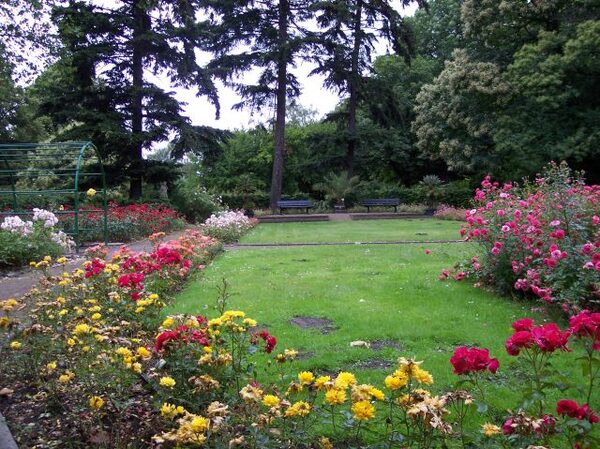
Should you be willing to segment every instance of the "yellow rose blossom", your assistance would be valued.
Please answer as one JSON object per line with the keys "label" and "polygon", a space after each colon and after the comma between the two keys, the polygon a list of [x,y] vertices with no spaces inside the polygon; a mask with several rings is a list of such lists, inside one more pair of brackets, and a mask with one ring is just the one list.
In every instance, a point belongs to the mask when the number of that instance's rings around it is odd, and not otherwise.
{"label": "yellow rose blossom", "polygon": [[315,380],[314,385],[318,390],[320,390],[326,387],[328,385],[325,385],[331,382],[331,377],[329,376],[320,376]]}
{"label": "yellow rose blossom", "polygon": [[61,309],[58,313],[58,315],[62,317],[63,316],[65,316],[68,312],[68,310],[66,309]]}
{"label": "yellow rose blossom", "polygon": [[91,346],[84,346],[80,349],[84,352],[89,352],[91,348],[89,347]]}
{"label": "yellow rose blossom", "polygon": [[135,313],[139,314],[140,313],[141,313],[146,309],[142,306],[136,308]]}
{"label": "yellow rose blossom", "polygon": [[184,407],[180,406],[176,406],[172,404],[167,403],[163,403],[160,409],[162,417],[172,418],[171,419],[177,416],[178,415],[186,413]]}
{"label": "yellow rose blossom", "polygon": [[136,362],[131,365],[131,368],[135,373],[140,374],[142,373],[142,366],[140,363]]}
{"label": "yellow rose blossom", "polygon": [[70,347],[76,346],[77,342],[75,339],[71,338],[70,337],[67,341],[67,345]]}
{"label": "yellow rose blossom", "polygon": [[172,327],[174,324],[174,319],[170,317],[168,317],[162,322],[161,326],[168,329]]}
{"label": "yellow rose blossom", "polygon": [[201,433],[205,432],[208,428],[208,425],[209,421],[205,417],[199,416],[195,416],[191,421],[190,425],[190,429],[194,432],[197,433]]}
{"label": "yellow rose blossom", "polygon": [[375,413],[375,409],[373,405],[368,401],[367,400],[356,402],[352,405],[351,410],[355,419],[359,421],[369,420],[373,418]]}
{"label": "yellow rose blossom", "polygon": [[331,405],[339,405],[345,402],[347,398],[346,393],[344,389],[330,388],[325,394],[325,402]]}
{"label": "yellow rose blossom", "polygon": [[138,356],[145,360],[151,358],[152,354],[151,353],[147,348],[143,347],[139,347],[136,352]]}
{"label": "yellow rose blossom", "polygon": [[148,296],[148,300],[155,301],[159,299],[159,295],[155,293],[153,293]]}
{"label": "yellow rose blossom", "polygon": [[296,417],[298,416],[303,417],[309,414],[311,409],[310,404],[304,401],[298,401],[293,404],[286,409],[285,414],[286,417]]}
{"label": "yellow rose blossom", "polygon": [[429,385],[433,384],[433,378],[431,374],[427,371],[417,367],[413,375],[413,378],[419,382],[424,384]]}
{"label": "yellow rose blossom", "polygon": [[384,383],[386,387],[391,390],[397,390],[404,387],[408,384],[408,377],[403,373],[399,373],[399,376],[394,375],[390,375],[385,378]]}
{"label": "yellow rose blossom", "polygon": [[97,321],[101,319],[102,317],[103,316],[99,313],[94,313],[91,317],[92,320]]}
{"label": "yellow rose blossom", "polygon": [[336,378],[335,381],[335,387],[344,389],[356,384],[357,382],[355,377],[353,373],[347,372],[340,372]]}
{"label": "yellow rose blossom", "polygon": [[22,347],[22,343],[18,341],[12,341],[9,346],[13,350],[17,350],[21,348]]}
{"label": "yellow rose blossom", "polygon": [[68,370],[66,372],[60,376],[59,375],[58,381],[61,383],[67,383],[75,377],[75,374],[72,372]]}
{"label": "yellow rose blossom", "polygon": [[98,410],[98,409],[102,408],[104,404],[104,400],[101,397],[97,396],[94,396],[90,397],[89,402],[90,408]]}
{"label": "yellow rose blossom", "polygon": [[67,258],[63,256],[64,257],[61,257],[57,259],[57,263],[62,264],[66,264],[67,262]]}
{"label": "yellow rose blossom", "polygon": [[309,371],[303,371],[298,374],[298,380],[304,385],[308,385],[310,384],[314,381],[315,377],[313,373]]}
{"label": "yellow rose blossom", "polygon": [[92,197],[94,197],[97,193],[96,189],[90,188],[86,191],[86,195],[91,198]]}
{"label": "yellow rose blossom", "polygon": [[253,327],[257,326],[257,321],[253,319],[249,318],[247,318],[243,320],[243,322],[244,324],[249,327]]}
{"label": "yellow rose blossom", "polygon": [[130,357],[132,356],[132,352],[127,348],[123,347],[120,347],[115,350],[115,351],[117,354],[122,356],[123,357]]}
{"label": "yellow rose blossom", "polygon": [[268,394],[264,396],[262,401],[263,405],[264,405],[270,408],[277,407],[278,407],[281,401],[280,400],[277,396]]}
{"label": "yellow rose blossom", "polygon": [[46,366],[47,370],[50,371],[54,371],[57,367],[57,362],[55,361],[51,362],[49,362]]}
{"label": "yellow rose blossom", "polygon": [[84,323],[81,323],[77,325],[76,324],[73,334],[78,335],[82,335],[91,333],[92,329],[90,326]]}
{"label": "yellow rose blossom", "polygon": [[172,377],[168,376],[164,376],[163,378],[162,376],[159,382],[160,386],[162,386],[166,388],[173,388],[176,384],[176,382]]}
{"label": "yellow rose blossom", "polygon": [[501,430],[499,426],[490,423],[486,423],[482,425],[482,432],[484,436],[490,438],[500,433]]}

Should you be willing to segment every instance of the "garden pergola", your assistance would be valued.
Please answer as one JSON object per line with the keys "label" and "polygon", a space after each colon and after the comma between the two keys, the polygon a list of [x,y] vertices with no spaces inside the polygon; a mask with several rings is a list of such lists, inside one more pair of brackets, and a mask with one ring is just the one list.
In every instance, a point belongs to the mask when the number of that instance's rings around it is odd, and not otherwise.
{"label": "garden pergola", "polygon": [[[91,141],[72,141],[57,143],[34,143],[0,144],[0,216],[13,215],[25,216],[32,215],[32,207],[49,208],[56,214],[72,218],[72,226],[64,231],[74,239],[78,249],[81,243],[81,232],[92,230],[80,227],[81,214],[101,214],[103,241],[107,244],[107,210],[106,177],[100,154]],[[101,207],[91,207],[92,200],[85,197],[90,188],[98,191],[93,200],[101,203]]]}

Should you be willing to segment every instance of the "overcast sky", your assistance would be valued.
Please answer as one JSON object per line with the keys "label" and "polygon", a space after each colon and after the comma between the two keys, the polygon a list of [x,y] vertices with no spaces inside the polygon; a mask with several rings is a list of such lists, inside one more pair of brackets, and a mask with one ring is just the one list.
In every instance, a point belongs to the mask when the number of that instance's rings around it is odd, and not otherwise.
{"label": "overcast sky", "polygon": [[[203,97],[198,98],[193,91],[182,89],[173,89],[178,100],[187,103],[184,107],[185,113],[192,121],[194,125],[205,125],[225,129],[247,129],[270,118],[273,112],[265,109],[258,115],[253,116],[250,110],[246,109],[236,111],[231,109],[233,105],[239,102],[237,94],[232,90],[220,85],[219,92],[221,107],[220,120],[215,120],[215,108]],[[316,110],[320,117],[331,111],[341,99],[335,92],[326,90],[323,86],[321,77],[313,76],[307,76],[313,68],[310,64],[303,63],[300,67],[293,69],[302,86],[302,93],[298,100],[299,104],[305,107]],[[171,89],[167,78],[153,80],[161,87],[167,90]],[[375,54],[380,55],[388,52],[388,48],[384,44],[377,46]],[[417,6],[412,6],[403,10],[403,16],[410,16],[414,14]],[[247,76],[249,81],[257,74]]]}

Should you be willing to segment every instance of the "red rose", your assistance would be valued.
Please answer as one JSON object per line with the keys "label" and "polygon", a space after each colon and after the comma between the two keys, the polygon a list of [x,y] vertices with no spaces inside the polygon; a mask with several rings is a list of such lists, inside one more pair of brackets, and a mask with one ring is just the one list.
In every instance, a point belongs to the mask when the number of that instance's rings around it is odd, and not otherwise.
{"label": "red rose", "polygon": [[456,349],[450,361],[454,368],[454,373],[459,375],[485,371],[489,369],[490,372],[495,373],[499,367],[499,363],[497,359],[491,359],[489,356],[489,349],[471,348],[464,346]]}
{"label": "red rose", "polygon": [[517,331],[505,342],[505,347],[509,355],[513,355],[514,356],[518,355],[521,349],[531,347],[533,344],[533,337],[529,331]]}
{"label": "red rose", "polygon": [[512,326],[515,331],[530,331],[533,327],[533,319],[529,318],[523,318],[512,323]]}
{"label": "red rose", "polygon": [[558,401],[557,404],[556,410],[559,415],[566,415],[570,417],[576,417],[578,412],[579,407],[576,401],[572,400],[563,399]]}

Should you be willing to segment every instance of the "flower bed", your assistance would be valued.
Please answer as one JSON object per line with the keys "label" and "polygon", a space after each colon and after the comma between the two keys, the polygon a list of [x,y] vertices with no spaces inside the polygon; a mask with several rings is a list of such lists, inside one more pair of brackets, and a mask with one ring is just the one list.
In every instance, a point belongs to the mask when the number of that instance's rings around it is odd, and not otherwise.
{"label": "flower bed", "polygon": [[[505,293],[516,291],[533,295],[550,304],[559,304],[567,313],[577,313],[583,308],[599,309],[600,296],[600,186],[587,186],[580,177],[574,176],[565,165],[550,165],[546,172],[532,184],[526,183],[522,187],[512,184],[500,185],[486,178],[474,196],[477,207],[466,213],[466,224],[460,232],[468,239],[481,245],[482,253],[460,267],[454,277],[460,279],[470,276]],[[442,274],[443,279],[451,274],[447,271]]]}
{"label": "flower bed", "polygon": [[259,222],[255,219],[248,218],[242,211],[224,211],[212,215],[203,223],[202,227],[205,233],[216,238],[225,243],[232,243],[238,240]]}
{"label": "flower bed", "polygon": [[[176,212],[165,205],[159,204],[134,204],[123,206],[112,203],[108,207],[107,219],[108,237],[110,242],[127,242],[137,239],[144,238],[156,232],[170,232],[181,229],[185,226],[185,220]],[[81,239],[86,242],[103,241],[103,210],[95,207],[96,211],[80,213],[79,226],[82,230]],[[73,229],[74,214],[64,213],[60,218],[61,224],[67,232]]]}
{"label": "flower bed", "polygon": [[[226,286],[222,290],[214,311],[191,315],[161,316],[160,311],[191,272],[203,268],[221,247],[215,240],[191,230],[179,239],[165,244],[159,242],[151,253],[133,254],[123,251],[108,259],[102,247],[92,248],[82,269],[53,278],[46,277],[25,301],[37,303],[24,328],[18,326],[13,314],[20,306],[14,299],[2,302],[0,324],[8,337],[0,347],[4,362],[0,367],[0,391],[0,406],[23,448],[41,445],[52,447],[206,447],[317,448],[348,447],[464,448],[597,447],[596,431],[598,399],[595,393],[600,363],[600,314],[585,311],[572,318],[566,330],[553,323],[537,324],[526,318],[513,323],[513,334],[506,340],[506,352],[517,359],[524,400],[511,411],[487,410],[488,387],[508,372],[487,349],[472,346],[456,348],[447,365],[457,376],[456,389],[435,392],[434,377],[422,362],[402,357],[378,385],[363,384],[354,373],[346,371],[326,372],[293,370],[297,352],[284,346],[262,326],[242,311],[228,309]],[[552,369],[553,358],[566,357],[587,367],[579,377],[565,380]],[[557,403],[546,399],[552,390],[566,392]]]}
{"label": "flower bed", "polygon": [[53,257],[63,254],[74,246],[74,242],[63,232],[56,228],[58,221],[57,217],[50,211],[35,208],[30,220],[24,220],[18,216],[6,216],[0,226],[0,267],[16,267],[26,265],[32,260],[40,259],[46,255]]}
{"label": "flower bed", "polygon": [[446,205],[440,205],[435,211],[433,216],[436,218],[446,220],[453,220],[460,221],[464,220],[465,214],[467,211],[466,209],[458,208],[452,206]]}

